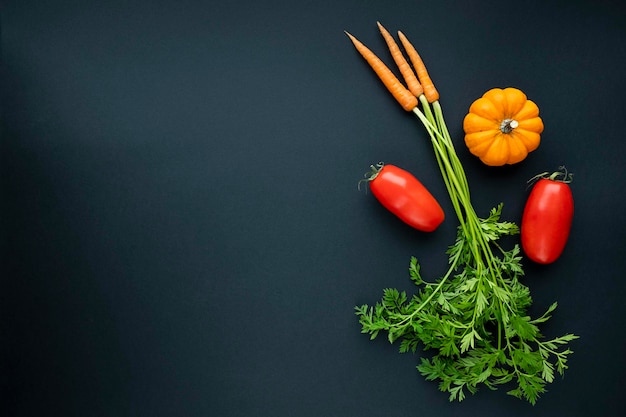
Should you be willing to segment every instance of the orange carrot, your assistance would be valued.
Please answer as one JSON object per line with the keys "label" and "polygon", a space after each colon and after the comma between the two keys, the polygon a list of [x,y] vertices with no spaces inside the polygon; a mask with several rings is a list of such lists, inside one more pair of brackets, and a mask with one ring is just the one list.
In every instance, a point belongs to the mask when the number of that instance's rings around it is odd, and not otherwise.
{"label": "orange carrot", "polygon": [[418,106],[418,100],[398,79],[391,71],[375,54],[348,32],[344,32],[351,40],[357,50],[369,64],[389,91],[398,102],[406,111],[410,111]]}
{"label": "orange carrot", "polygon": [[424,90],[424,94],[428,102],[431,103],[439,99],[439,94],[434,85],[421,58],[414,47],[408,40],[403,33],[399,31],[398,35],[413,66],[416,72],[420,82]]}
{"label": "orange carrot", "polygon": [[403,77],[409,90],[418,98],[424,91],[411,67],[403,55],[397,44],[389,32],[382,26],[380,22],[377,22],[379,29],[387,44],[392,57]]}

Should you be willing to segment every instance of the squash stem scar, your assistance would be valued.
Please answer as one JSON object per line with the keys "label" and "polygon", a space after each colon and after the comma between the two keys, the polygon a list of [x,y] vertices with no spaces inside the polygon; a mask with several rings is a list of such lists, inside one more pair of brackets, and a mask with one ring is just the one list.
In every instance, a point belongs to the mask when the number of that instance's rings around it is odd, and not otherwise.
{"label": "squash stem scar", "polygon": [[513,119],[509,119],[507,118],[501,122],[500,128],[501,132],[507,134],[511,132],[516,128],[519,126],[519,122]]}

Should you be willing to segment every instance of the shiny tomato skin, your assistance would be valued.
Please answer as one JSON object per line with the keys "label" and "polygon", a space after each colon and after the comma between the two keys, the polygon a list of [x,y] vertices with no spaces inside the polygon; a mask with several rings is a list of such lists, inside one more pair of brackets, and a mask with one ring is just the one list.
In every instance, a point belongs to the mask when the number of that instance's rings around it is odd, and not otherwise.
{"label": "shiny tomato skin", "polygon": [[417,230],[428,232],[435,231],[445,218],[443,210],[437,201],[419,180],[408,172],[394,165],[384,165],[370,184],[370,189],[380,203],[404,222]]}
{"label": "shiny tomato skin", "polygon": [[565,248],[570,232],[574,209],[574,202],[572,193],[568,184],[561,181],[546,179],[539,180],[532,189],[525,206],[523,213],[521,225],[521,242],[523,250],[529,259],[540,264],[549,264],[557,260]]}

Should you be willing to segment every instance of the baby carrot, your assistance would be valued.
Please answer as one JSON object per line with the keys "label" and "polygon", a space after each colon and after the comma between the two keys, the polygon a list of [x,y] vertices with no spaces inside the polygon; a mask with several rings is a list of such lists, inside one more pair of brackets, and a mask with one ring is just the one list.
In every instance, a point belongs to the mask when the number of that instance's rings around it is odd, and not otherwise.
{"label": "baby carrot", "polygon": [[389,32],[384,28],[380,22],[377,22],[379,29],[387,44],[392,57],[403,77],[409,90],[418,98],[424,91],[411,67],[405,58],[397,44]]}
{"label": "baby carrot", "polygon": [[434,85],[419,54],[403,33],[399,31],[398,35],[413,66],[416,72],[424,91],[424,95],[429,103],[439,100],[439,94]]}
{"label": "baby carrot", "polygon": [[348,32],[344,32],[351,40],[357,50],[372,68],[388,90],[398,102],[406,111],[410,111],[418,106],[418,100],[398,79],[391,71],[375,54]]}

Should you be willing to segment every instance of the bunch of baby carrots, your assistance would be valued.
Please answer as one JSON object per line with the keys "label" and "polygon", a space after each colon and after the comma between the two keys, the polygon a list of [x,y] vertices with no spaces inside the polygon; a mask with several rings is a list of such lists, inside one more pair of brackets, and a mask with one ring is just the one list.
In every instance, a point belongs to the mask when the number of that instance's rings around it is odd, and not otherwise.
{"label": "bunch of baby carrots", "polygon": [[351,34],[346,32],[358,51],[370,65],[393,96],[406,111],[412,111],[418,104],[417,98],[423,95],[430,104],[439,99],[439,95],[419,54],[403,33],[398,31],[399,38],[415,70],[415,74],[391,35],[378,21],[377,24],[387,44],[393,58],[407,84],[406,88],[387,66],[369,49]]}
{"label": "bunch of baby carrots", "polygon": [[501,236],[519,234],[519,227],[513,222],[500,221],[502,203],[492,210],[487,218],[479,218],[472,205],[466,174],[456,153],[445,122],[437,91],[418,53],[401,31],[398,36],[409,59],[409,63],[388,31],[378,22],[379,28],[404,79],[406,87],[375,54],[348,32],[346,34],[404,110],[411,111],[417,116],[428,132],[443,179],[459,222],[455,244],[448,247],[449,269],[435,282],[427,282],[421,278],[419,265],[416,258],[412,258],[409,270],[412,280],[421,290],[413,297],[394,289],[386,288],[381,301],[372,306],[362,305],[355,308],[363,333],[368,333],[372,339],[385,330],[391,343],[399,339],[401,352],[416,351],[418,345],[436,352],[431,359],[423,358],[418,370],[428,380],[438,380],[440,390],[449,392],[450,400],[463,400],[465,392],[474,393],[481,385],[493,389],[502,385],[514,385],[507,393],[535,404],[540,395],[546,391],[545,385],[554,381],[556,371],[562,375],[567,366],[567,358],[572,352],[566,345],[578,337],[572,333],[546,341],[537,326],[547,321],[556,307],[556,302],[539,318],[531,319],[527,311],[532,301],[529,289],[518,280],[523,274],[519,244],[506,251],[498,242]]}

